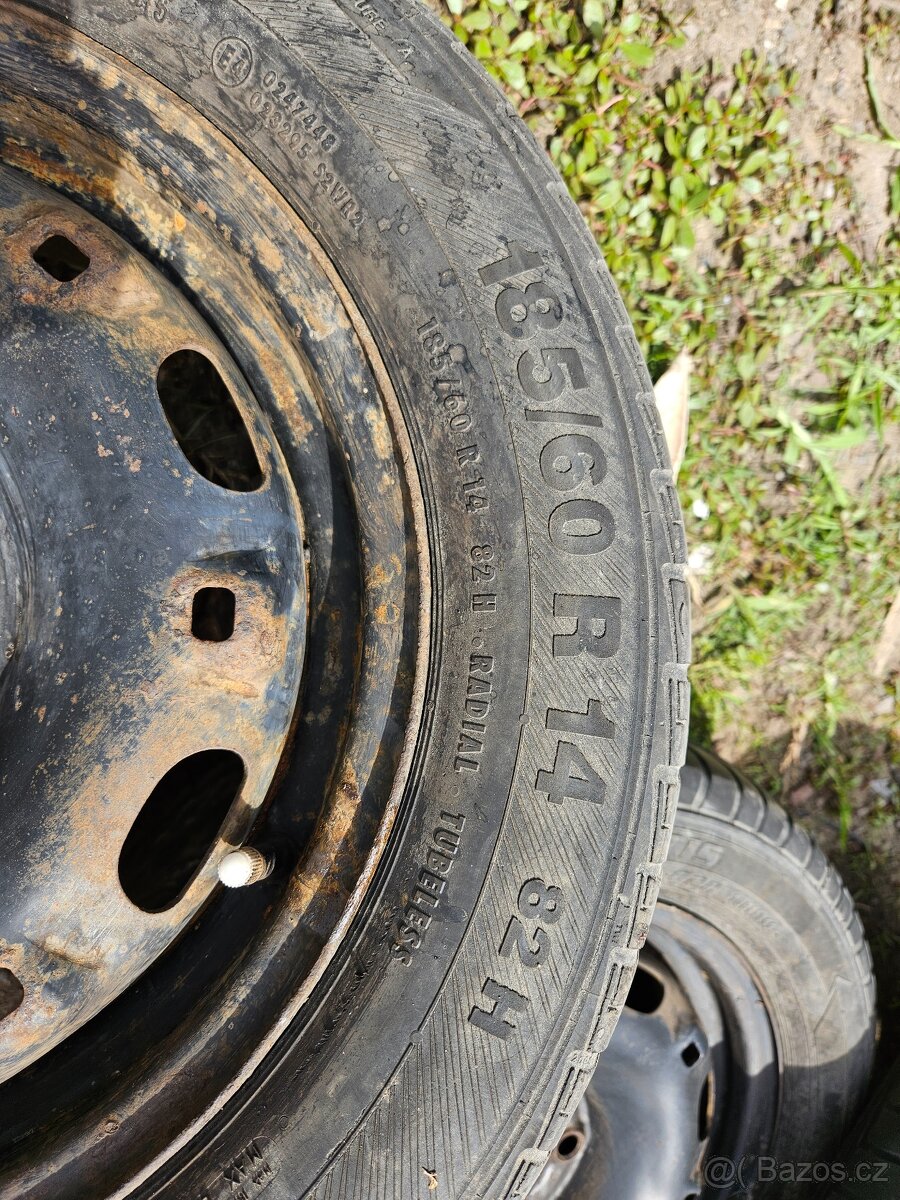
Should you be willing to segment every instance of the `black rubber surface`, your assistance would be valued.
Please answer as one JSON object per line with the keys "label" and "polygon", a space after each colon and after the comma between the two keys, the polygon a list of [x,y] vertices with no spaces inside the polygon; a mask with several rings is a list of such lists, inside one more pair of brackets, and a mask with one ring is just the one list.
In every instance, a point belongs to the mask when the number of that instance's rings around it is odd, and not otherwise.
{"label": "black rubber surface", "polygon": [[[767,800],[740,774],[712,754],[691,748],[683,771],[678,817],[660,894],[661,911],[672,906],[702,919],[741,953],[762,996],[772,1030],[778,1062],[765,1069],[777,1073],[770,1111],[749,1114],[761,1140],[732,1152],[749,1154],[742,1175],[748,1182],[758,1175],[751,1157],[764,1156],[759,1194],[778,1196],[808,1194],[804,1187],[814,1177],[798,1164],[836,1159],[841,1138],[856,1114],[868,1084],[875,1039],[875,991],[870,951],[853,901],[833,867],[804,831],[796,827],[778,804]],[[732,1178],[723,1189],[709,1188],[709,1196],[732,1195],[735,1185]]]}
{"label": "black rubber surface", "polygon": [[[332,259],[370,327],[400,399],[425,500],[432,569],[432,638],[422,738],[397,827],[367,901],[322,983],[250,1082],[206,1120],[205,1129],[161,1164],[122,1159],[105,1133],[66,1173],[34,1182],[28,1197],[132,1195],[186,1199],[347,1200],[524,1196],[565,1128],[613,1028],[648,928],[673,821],[687,729],[688,606],[683,529],[649,380],[618,295],[578,212],[544,156],[487,77],[424,8],[404,0],[258,0],[248,2],[44,0],[40,8],[140,66],[222,129],[296,208]],[[285,133],[301,124],[286,94],[331,131],[299,156]],[[96,103],[78,118],[90,122],[106,103],[100,71]]]}
{"label": "black rubber surface", "polygon": [[900,1061],[893,1064],[866,1108],[851,1136],[842,1148],[832,1169],[831,1177],[836,1185],[828,1192],[828,1200],[892,1200],[900,1194]]}

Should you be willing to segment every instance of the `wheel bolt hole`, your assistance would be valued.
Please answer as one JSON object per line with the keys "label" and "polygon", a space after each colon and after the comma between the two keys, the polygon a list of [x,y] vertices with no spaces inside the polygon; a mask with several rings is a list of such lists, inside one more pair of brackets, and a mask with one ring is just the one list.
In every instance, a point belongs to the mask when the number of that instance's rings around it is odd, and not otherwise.
{"label": "wheel bolt hole", "polygon": [[0,968],[0,1022],[17,1010],[24,998],[24,988],[18,978],[8,968]]}
{"label": "wheel bolt hole", "polygon": [[198,590],[193,597],[191,629],[193,636],[199,640],[210,642],[223,642],[230,639],[234,631],[236,606],[235,595],[230,589],[222,587],[205,587]]}
{"label": "wheel bolt hole", "polygon": [[682,1049],[681,1055],[682,1059],[686,1066],[691,1067],[698,1061],[701,1056],[700,1049],[693,1041]]}
{"label": "wheel bolt hole", "polygon": [[566,1130],[561,1137],[555,1149],[555,1156],[558,1161],[569,1162],[578,1155],[585,1145],[585,1135],[581,1129],[572,1127]]}
{"label": "wheel bolt hole", "polygon": [[68,238],[62,235],[56,234],[46,239],[32,253],[33,260],[50,276],[60,282],[71,282],[84,272],[90,264],[90,258]]}
{"label": "wheel bolt hole", "polygon": [[664,995],[664,986],[653,974],[639,966],[637,969],[626,1000],[626,1006],[636,1011],[646,1014],[652,1014],[659,1008],[662,1003]]}

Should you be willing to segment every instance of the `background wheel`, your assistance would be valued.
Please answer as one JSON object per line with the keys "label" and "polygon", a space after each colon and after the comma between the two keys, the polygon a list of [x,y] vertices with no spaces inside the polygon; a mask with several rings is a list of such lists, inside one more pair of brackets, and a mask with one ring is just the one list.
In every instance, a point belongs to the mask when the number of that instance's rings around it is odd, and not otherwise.
{"label": "background wheel", "polygon": [[849,1138],[841,1148],[839,1158],[841,1170],[839,1179],[828,1193],[829,1200],[886,1200],[900,1193],[900,1063],[895,1062],[877,1089]]}
{"label": "background wheel", "polygon": [[[699,920],[714,938],[724,938],[746,969],[767,1015],[771,1049],[761,1039],[747,1038],[746,1050],[736,1039],[730,1056],[741,1087],[752,1086],[753,1104],[739,1104],[753,1120],[742,1127],[730,1121],[727,1089],[711,1125],[710,1145],[736,1161],[742,1153],[765,1154],[780,1161],[813,1160],[835,1150],[856,1113],[868,1084],[875,1043],[875,993],[871,956],[854,903],[834,868],[802,829],[797,828],[778,805],[765,799],[744,777],[707,751],[691,750],[682,773],[682,800],[664,892],[663,929],[694,928]],[[779,1181],[772,1194],[790,1194]]]}
{"label": "background wheel", "polygon": [[[20,987],[0,1029],[8,1076],[0,1091],[2,1196],[23,1199],[113,1196],[291,1198],[525,1195],[571,1117],[621,1008],[650,920],[672,823],[686,738],[688,633],[682,526],[648,378],[617,294],[563,185],[487,78],[420,5],[391,0],[104,2],[5,3],[0,14],[0,140],[8,199],[3,216],[4,457],[17,526],[23,598],[1,609],[15,649],[2,674],[0,728],[18,712],[27,736],[3,748],[27,787],[42,780],[41,872],[34,872],[33,833],[16,811],[17,852],[4,861],[4,965]],[[186,368],[185,350],[213,363],[253,450],[247,474],[231,489],[165,400],[214,386]],[[162,899],[138,868],[150,851],[171,865],[197,801],[192,754],[238,755],[224,822],[212,823]],[[91,679],[87,714],[39,663],[59,621],[89,605],[107,652]],[[276,695],[253,644],[280,681],[278,754],[256,761],[252,705]],[[224,854],[246,841],[272,866],[260,883],[224,891],[216,881]],[[75,538],[97,570],[64,574],[59,604],[47,584]],[[47,461],[71,477],[74,503],[50,511]],[[151,472],[172,491],[164,521],[146,512]],[[194,622],[199,591],[232,591],[236,616],[214,606]],[[171,682],[165,709],[148,692],[147,657]],[[66,379],[66,441],[55,438],[58,377]],[[59,235],[69,246],[55,275],[40,247]],[[154,551],[131,571],[148,520]],[[166,779],[156,823],[138,821]],[[279,583],[290,580],[297,597],[288,619]],[[52,1005],[53,1035],[42,1041],[40,1011]],[[246,603],[250,582],[262,587],[267,603]],[[257,501],[279,499],[264,527]],[[67,897],[49,908],[37,889]]]}
{"label": "background wheel", "polygon": [[584,1103],[534,1192],[542,1200],[622,1200],[651,1194],[665,1200],[738,1195],[779,1196],[819,1194],[826,1163],[840,1159],[840,1138],[858,1109],[868,1083],[874,1044],[874,990],[869,952],[857,914],[835,870],[778,806],[766,801],[745,778],[708,752],[689,748],[672,844],[651,932],[620,1021],[590,1085]]}

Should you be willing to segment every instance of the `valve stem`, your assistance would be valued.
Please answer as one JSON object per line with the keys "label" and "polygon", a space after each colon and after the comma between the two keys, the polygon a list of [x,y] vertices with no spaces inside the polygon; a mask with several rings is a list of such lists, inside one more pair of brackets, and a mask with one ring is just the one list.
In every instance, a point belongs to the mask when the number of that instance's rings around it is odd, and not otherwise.
{"label": "valve stem", "polygon": [[273,861],[267,858],[258,850],[252,847],[246,846],[228,852],[218,863],[217,871],[219,880],[224,886],[231,888],[239,888],[258,882],[267,876],[272,869]]}

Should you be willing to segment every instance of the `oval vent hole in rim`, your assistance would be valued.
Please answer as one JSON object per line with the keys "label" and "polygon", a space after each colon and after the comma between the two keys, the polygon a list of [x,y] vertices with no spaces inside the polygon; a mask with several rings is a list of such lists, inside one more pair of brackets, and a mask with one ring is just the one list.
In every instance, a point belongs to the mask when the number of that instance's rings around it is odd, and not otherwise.
{"label": "oval vent hole in rim", "polygon": [[656,1011],[662,1003],[664,995],[664,985],[652,974],[638,965],[627,997],[625,1002],[627,1007],[645,1014],[650,1014]]}
{"label": "oval vent hole in rim", "polygon": [[168,356],[159,367],[156,382],[157,392],[167,420],[179,446],[193,468],[207,480],[229,490],[244,492],[254,491],[261,486],[264,477],[244,421],[231,393],[214,364],[203,353],[190,349],[181,349]]}
{"label": "oval vent hole in rim", "polygon": [[0,1022],[18,1009],[24,998],[24,988],[19,979],[8,968],[0,968]]}
{"label": "oval vent hole in rim", "polygon": [[710,1131],[711,1119],[711,1107],[712,1090],[710,1085],[711,1077],[707,1075],[702,1088],[698,1104],[698,1138],[702,1142],[708,1139]]}
{"label": "oval vent hole in rim", "polygon": [[119,879],[124,892],[131,902],[147,913],[163,911],[177,902],[214,846],[219,831],[239,792],[245,776],[244,762],[238,754],[225,749],[208,749],[188,756],[170,768],[155,786],[136,817],[120,851],[119,862]]}
{"label": "oval vent hole in rim", "polygon": [[44,240],[32,253],[33,260],[50,276],[60,282],[71,282],[84,272],[90,264],[90,258],[74,243],[69,238],[56,233]]}
{"label": "oval vent hole in rim", "polygon": [[230,639],[234,631],[236,605],[234,593],[229,588],[211,586],[198,589],[193,598],[191,630],[194,637],[202,641],[215,642],[223,642]]}

